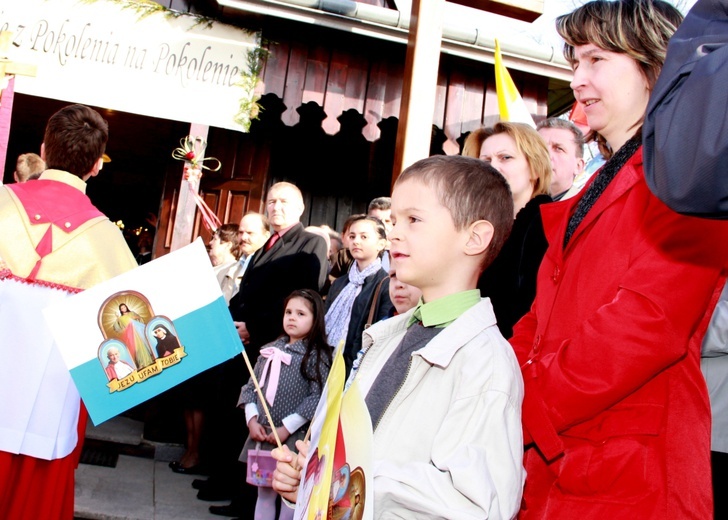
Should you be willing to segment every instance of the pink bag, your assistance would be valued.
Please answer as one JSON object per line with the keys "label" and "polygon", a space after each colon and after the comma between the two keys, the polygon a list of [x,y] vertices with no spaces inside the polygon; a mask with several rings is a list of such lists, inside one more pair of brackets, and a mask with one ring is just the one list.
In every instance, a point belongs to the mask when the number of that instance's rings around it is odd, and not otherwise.
{"label": "pink bag", "polygon": [[[271,455],[271,451],[258,449],[249,449],[247,456],[247,470],[246,481],[250,484],[259,487],[272,487],[272,483],[273,473],[276,467],[276,462]],[[260,448],[260,443],[258,443],[256,448]]]}

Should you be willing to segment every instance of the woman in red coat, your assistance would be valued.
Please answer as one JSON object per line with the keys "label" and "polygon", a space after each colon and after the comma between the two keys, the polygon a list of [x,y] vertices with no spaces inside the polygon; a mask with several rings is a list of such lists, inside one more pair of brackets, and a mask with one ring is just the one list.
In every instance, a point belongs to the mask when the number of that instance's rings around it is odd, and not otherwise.
{"label": "woman in red coat", "polygon": [[638,519],[711,518],[710,443],[710,411],[704,381],[699,368],[700,342],[724,279],[723,269],[728,257],[728,223],[682,216],[670,210],[647,190],[642,169],[641,126],[650,91],[658,76],[669,38],[682,17],[670,4],[657,0],[596,0],[557,20],[557,29],[566,42],[565,55],[575,70],[571,86],[609,160],[578,198],[542,207],[543,223],[549,246],[539,271],[536,298],[530,312],[516,325],[511,342],[521,362],[526,387],[523,414],[527,477],[520,519],[580,519],[633,518]]}

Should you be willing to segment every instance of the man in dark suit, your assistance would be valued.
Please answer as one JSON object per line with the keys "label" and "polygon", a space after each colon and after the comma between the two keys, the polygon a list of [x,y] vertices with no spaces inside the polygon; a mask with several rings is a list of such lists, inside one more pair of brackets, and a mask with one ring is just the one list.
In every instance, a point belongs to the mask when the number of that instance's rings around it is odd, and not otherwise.
{"label": "man in dark suit", "polygon": [[[302,194],[295,185],[285,182],[278,182],[269,189],[266,201],[266,213],[273,232],[264,246],[256,251],[243,276],[239,291],[230,301],[229,308],[239,335],[252,364],[256,362],[261,347],[277,338],[282,333],[283,301],[293,290],[305,288],[320,291],[326,278],[328,249],[322,237],[305,231],[300,221],[304,208]],[[218,458],[235,463],[247,435],[243,412],[235,408],[240,388],[250,377],[240,355],[224,365],[219,402],[222,416],[214,429],[229,432],[217,439]],[[240,468],[235,469],[228,463],[223,463],[214,473],[207,486],[200,485],[199,499],[218,500],[233,497],[231,505],[209,507],[212,513],[225,516],[238,516],[251,520],[255,501],[255,488],[245,485],[238,474],[239,482],[232,490],[227,487],[236,481],[234,475]]]}
{"label": "man in dark suit", "polygon": [[266,212],[273,231],[265,245],[255,253],[241,283],[239,292],[230,302],[230,311],[241,339],[252,362],[256,360],[260,348],[278,337],[282,331],[283,301],[293,290],[306,288],[318,291],[322,288],[327,274],[327,248],[323,238],[305,231],[300,221],[304,208],[301,192],[294,184],[279,182],[270,187],[266,201]]}

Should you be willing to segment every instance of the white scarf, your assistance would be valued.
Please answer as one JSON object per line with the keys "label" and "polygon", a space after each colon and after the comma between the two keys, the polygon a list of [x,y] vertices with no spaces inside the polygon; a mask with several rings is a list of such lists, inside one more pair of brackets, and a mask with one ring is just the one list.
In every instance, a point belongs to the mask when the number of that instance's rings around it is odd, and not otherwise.
{"label": "white scarf", "polygon": [[334,300],[325,317],[326,329],[329,344],[337,348],[339,343],[346,340],[347,335],[351,318],[352,308],[355,300],[361,291],[363,283],[367,277],[381,269],[381,261],[378,257],[376,260],[366,267],[363,271],[359,271],[357,262],[353,263],[348,274],[349,282]]}

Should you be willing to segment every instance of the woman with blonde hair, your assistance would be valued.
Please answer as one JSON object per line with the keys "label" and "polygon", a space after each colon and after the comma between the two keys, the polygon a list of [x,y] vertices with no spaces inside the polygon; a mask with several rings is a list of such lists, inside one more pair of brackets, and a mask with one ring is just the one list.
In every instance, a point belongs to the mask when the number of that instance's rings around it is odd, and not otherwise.
{"label": "woman with blonde hair", "polygon": [[643,520],[671,518],[703,519],[712,517],[710,467],[710,410],[704,380],[699,367],[701,339],[725,279],[723,271],[728,253],[728,224],[685,217],[671,211],[651,193],[644,181],[641,142],[641,126],[650,92],[659,74],[669,39],[683,17],[672,5],[660,0],[594,0],[557,19],[557,30],[565,41],[564,54],[575,72],[571,85],[577,100],[584,105],[589,127],[595,132],[608,160],[577,197],[541,208],[549,245],[539,270],[537,295],[529,313],[516,325],[511,342],[522,366],[525,389],[523,410],[526,480],[520,519],[571,519],[638,518]]}
{"label": "woman with blonde hair", "polygon": [[481,276],[478,286],[483,296],[490,297],[501,333],[507,338],[511,338],[514,324],[529,310],[536,293],[536,280],[538,269],[547,246],[540,215],[540,206],[551,201],[549,191],[552,171],[549,153],[545,143],[538,133],[527,125],[518,123],[500,122],[492,127],[477,129],[466,140],[463,153],[487,161],[504,176],[510,187],[513,196],[515,221],[510,235],[497,258]]}

